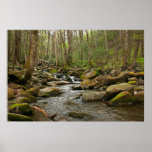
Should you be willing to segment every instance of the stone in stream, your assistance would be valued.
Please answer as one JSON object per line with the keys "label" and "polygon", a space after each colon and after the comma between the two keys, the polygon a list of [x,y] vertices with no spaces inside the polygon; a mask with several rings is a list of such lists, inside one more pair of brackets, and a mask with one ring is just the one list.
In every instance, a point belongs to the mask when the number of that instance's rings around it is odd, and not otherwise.
{"label": "stone in stream", "polygon": [[105,92],[103,91],[99,92],[91,92],[83,93],[82,96],[82,101],[86,102],[91,101],[103,100],[105,97]]}
{"label": "stone in stream", "polygon": [[74,86],[73,85],[72,90],[82,90],[81,85],[79,84]]}
{"label": "stone in stream", "polygon": [[31,88],[27,90],[26,89],[26,93],[27,93],[33,96],[38,96],[40,89],[40,87],[38,85],[37,87]]}
{"label": "stone in stream", "polygon": [[130,105],[134,103],[135,101],[135,99],[130,92],[126,91],[124,91],[118,94],[113,98],[109,101],[108,100],[108,105],[122,105],[120,106],[125,105]]}
{"label": "stone in stream", "polygon": [[48,82],[47,85],[51,86],[62,85],[71,84],[69,82],[65,81],[51,81],[53,82]]}
{"label": "stone in stream", "polygon": [[106,97],[108,100],[112,98],[118,94],[119,93],[125,91],[126,91],[130,92],[133,96],[134,92],[134,87],[131,85],[127,83],[122,83],[118,84],[109,86],[106,90]]}
{"label": "stone in stream", "polygon": [[84,117],[88,117],[89,115],[90,114],[76,112],[69,112],[69,116],[73,118],[83,119]]}
{"label": "stone in stream", "polygon": [[19,103],[15,104],[14,104],[9,107],[9,112],[21,114],[26,115],[31,115],[32,113],[32,108],[28,105],[30,104],[24,103],[17,104]]}
{"label": "stone in stream", "polygon": [[81,88],[84,89],[93,89],[97,84],[97,82],[96,81],[92,81],[88,79],[81,82]]}
{"label": "stone in stream", "polygon": [[136,102],[144,102],[144,91],[140,91],[136,93],[135,93],[134,97],[135,97]]}
{"label": "stone in stream", "polygon": [[41,97],[45,97],[56,96],[60,94],[61,94],[61,90],[59,88],[51,87],[46,87],[48,88],[41,89],[39,95]]}
{"label": "stone in stream", "polygon": [[82,77],[83,80],[90,79],[92,79],[96,77],[97,75],[96,71],[92,71],[88,73],[87,73],[84,75]]}
{"label": "stone in stream", "polygon": [[8,120],[11,121],[33,121],[33,119],[27,116],[19,114],[13,113],[8,113]]}
{"label": "stone in stream", "polygon": [[8,89],[8,99],[12,99],[15,98],[14,91],[13,89],[9,88]]}

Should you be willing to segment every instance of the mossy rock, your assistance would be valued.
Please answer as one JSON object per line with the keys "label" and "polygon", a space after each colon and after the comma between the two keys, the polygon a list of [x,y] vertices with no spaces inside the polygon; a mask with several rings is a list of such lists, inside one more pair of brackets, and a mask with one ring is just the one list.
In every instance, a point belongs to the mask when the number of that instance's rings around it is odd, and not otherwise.
{"label": "mossy rock", "polygon": [[18,104],[14,104],[9,107],[9,111],[12,112],[25,115],[31,115],[32,113],[32,108],[28,105],[30,104],[25,103],[22,103]]}
{"label": "mossy rock", "polygon": [[37,97],[39,93],[40,89],[39,85],[38,87],[27,89],[29,90],[26,90],[27,93],[33,96],[36,96]]}
{"label": "mossy rock", "polygon": [[137,77],[132,77],[127,79],[129,80],[127,81],[137,81],[138,80]]}
{"label": "mossy rock", "polygon": [[137,84],[137,81],[128,81],[128,84],[135,85]]}
{"label": "mossy rock", "polygon": [[96,77],[97,76],[97,72],[96,71],[92,71],[82,76],[82,78],[83,80],[92,79]]}
{"label": "mossy rock", "polygon": [[129,105],[135,102],[135,100],[131,93],[127,91],[123,91],[125,92],[122,92],[117,95],[112,99],[109,101],[108,100],[108,105]]}
{"label": "mossy rock", "polygon": [[18,97],[15,101],[18,103],[31,103],[31,100],[29,98],[25,97]]}
{"label": "mossy rock", "polygon": [[85,117],[90,116],[88,114],[84,113],[73,112],[69,112],[69,116],[73,118],[83,119]]}
{"label": "mossy rock", "polygon": [[39,95],[41,97],[45,97],[56,96],[60,94],[61,94],[61,90],[59,88],[51,87],[46,87],[48,88],[41,89]]}
{"label": "mossy rock", "polygon": [[138,92],[134,95],[136,102],[144,102],[144,91],[140,91]]}
{"label": "mossy rock", "polygon": [[82,80],[81,84],[80,84],[82,89],[93,89],[98,83],[96,81],[92,81],[88,79],[83,81]]}
{"label": "mossy rock", "polygon": [[134,89],[133,85],[131,85],[127,83],[122,83],[118,84],[109,86],[106,90],[106,96],[107,100],[111,99],[112,98],[118,94],[119,93],[124,91],[128,91],[129,92],[133,95],[134,93]]}
{"label": "mossy rock", "polygon": [[33,119],[27,116],[19,114],[13,113],[8,113],[8,120],[11,121],[33,121]]}
{"label": "mossy rock", "polygon": [[14,91],[13,89],[9,88],[8,89],[8,99],[12,99],[15,98]]}

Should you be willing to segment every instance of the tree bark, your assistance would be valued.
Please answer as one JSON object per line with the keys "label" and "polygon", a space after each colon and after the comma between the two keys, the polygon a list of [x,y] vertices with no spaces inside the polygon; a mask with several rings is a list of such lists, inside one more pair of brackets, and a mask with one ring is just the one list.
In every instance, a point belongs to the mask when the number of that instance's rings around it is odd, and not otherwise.
{"label": "tree bark", "polygon": [[37,52],[37,45],[38,35],[38,31],[34,30],[30,31],[31,36],[30,39],[30,52],[27,63],[25,67],[25,72],[23,80],[26,81],[32,78],[32,76],[36,60]]}

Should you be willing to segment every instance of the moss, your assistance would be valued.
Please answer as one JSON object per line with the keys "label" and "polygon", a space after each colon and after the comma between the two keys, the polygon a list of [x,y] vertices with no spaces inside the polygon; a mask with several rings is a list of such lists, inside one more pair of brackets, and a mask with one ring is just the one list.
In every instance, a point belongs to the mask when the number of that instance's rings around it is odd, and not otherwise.
{"label": "moss", "polygon": [[33,119],[27,116],[19,114],[12,113],[8,113],[8,120],[11,121],[33,121]]}
{"label": "moss", "polygon": [[13,99],[15,97],[13,89],[9,88],[8,89],[8,99]]}
{"label": "moss", "polygon": [[32,108],[28,105],[30,104],[25,103],[21,103],[19,104],[14,104],[9,107],[9,111],[12,111],[20,114],[27,115],[31,115],[32,113]]}
{"label": "moss", "polygon": [[69,112],[69,116],[73,118],[83,119],[84,117],[89,116],[88,114],[84,113],[73,112]]}
{"label": "moss", "polygon": [[133,85],[137,83],[137,81],[129,81],[128,83]]}
{"label": "moss", "polygon": [[36,88],[31,88],[25,91],[27,92],[27,93],[33,96],[38,96],[40,89],[40,87],[34,87]]}
{"label": "moss", "polygon": [[112,104],[122,104],[131,103],[135,101],[134,97],[131,95],[132,94],[126,91],[122,92],[117,95],[107,103]]}
{"label": "moss", "polygon": [[49,93],[43,93],[42,92],[41,97],[49,97]]}

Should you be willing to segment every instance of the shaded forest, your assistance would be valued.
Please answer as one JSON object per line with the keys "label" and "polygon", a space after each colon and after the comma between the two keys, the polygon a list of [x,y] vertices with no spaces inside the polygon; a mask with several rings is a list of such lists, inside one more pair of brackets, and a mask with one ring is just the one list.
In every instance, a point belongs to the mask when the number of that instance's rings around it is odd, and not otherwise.
{"label": "shaded forest", "polygon": [[[8,119],[11,121],[33,120],[40,121],[60,120],[73,121],[87,120],[88,121],[104,121],[106,116],[103,118],[100,114],[100,111],[98,117],[93,114],[87,113],[90,106],[94,112],[96,111],[95,106],[100,106],[104,109],[98,109],[99,111],[106,110],[105,105],[110,107],[112,106],[121,107],[117,105],[133,105],[128,109],[117,109],[120,113],[124,111],[129,111],[130,109],[138,115],[139,110],[140,117],[139,121],[143,120],[144,82],[144,30],[9,30],[8,33]],[[122,120],[138,120],[138,118],[124,116],[123,118],[109,118],[105,121]],[[53,102],[62,102],[63,105],[57,110]],[[81,102],[82,105],[84,102],[90,105],[84,104],[85,110],[83,111],[77,104]],[[111,108],[109,114],[116,115]],[[68,105],[71,109],[69,112],[68,109],[64,104]],[[65,101],[61,101],[66,97]],[[95,101],[90,104],[90,101]],[[44,101],[46,105],[44,108]],[[73,97],[71,102],[71,96]]]}

